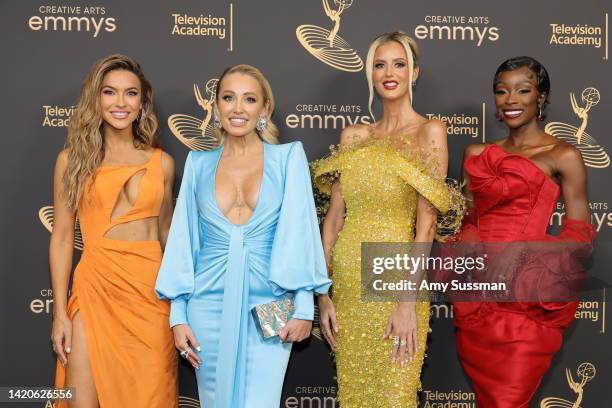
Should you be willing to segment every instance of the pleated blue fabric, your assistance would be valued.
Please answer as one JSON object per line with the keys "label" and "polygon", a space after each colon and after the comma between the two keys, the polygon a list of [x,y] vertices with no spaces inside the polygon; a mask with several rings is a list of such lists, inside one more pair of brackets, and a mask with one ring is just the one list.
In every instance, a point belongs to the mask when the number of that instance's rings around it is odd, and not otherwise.
{"label": "pleated blue fabric", "polygon": [[312,320],[314,313],[313,293],[326,293],[331,285],[327,273],[314,204],[308,163],[301,142],[276,145],[264,143],[264,166],[258,201],[250,218],[245,224],[235,225],[224,216],[217,204],[215,192],[215,177],[223,149],[190,152],[185,163],[183,178],[156,287],[159,298],[171,300],[170,326],[188,323],[203,348],[199,355],[203,362],[196,374],[201,404],[205,407],[227,408],[236,407],[266,408],[279,406],[282,386],[291,348],[291,343],[281,344],[277,336],[264,341],[250,312],[254,306],[278,300],[293,293],[296,307],[295,318]]}

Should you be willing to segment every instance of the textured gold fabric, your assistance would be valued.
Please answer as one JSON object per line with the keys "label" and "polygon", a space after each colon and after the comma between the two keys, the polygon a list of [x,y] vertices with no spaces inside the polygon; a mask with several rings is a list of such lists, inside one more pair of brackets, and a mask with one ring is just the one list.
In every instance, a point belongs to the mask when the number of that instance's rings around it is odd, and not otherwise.
{"label": "textured gold fabric", "polygon": [[417,302],[418,332],[418,350],[413,362],[408,361],[405,368],[391,362],[392,340],[381,340],[389,317],[397,304],[393,302],[361,302],[360,242],[413,242],[418,199],[420,194],[443,213],[451,207],[451,194],[443,180],[432,177],[433,171],[418,157],[399,153],[390,143],[377,142],[363,145],[334,149],[329,157],[316,161],[313,165],[314,184],[320,193],[329,195],[333,182],[339,178],[346,207],[345,222],[334,247],[332,260],[333,298],[340,329],[337,337],[336,360],[341,408],[359,408],[416,407],[422,365],[424,358],[430,318],[429,302]]}

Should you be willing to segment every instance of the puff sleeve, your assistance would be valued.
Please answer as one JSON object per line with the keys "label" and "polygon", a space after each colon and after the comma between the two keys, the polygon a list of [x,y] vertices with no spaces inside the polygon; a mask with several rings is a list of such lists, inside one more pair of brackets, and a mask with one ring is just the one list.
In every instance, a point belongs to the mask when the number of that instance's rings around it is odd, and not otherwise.
{"label": "puff sleeve", "polygon": [[310,174],[307,159],[301,143],[297,141],[291,145],[286,162],[283,197],[276,231],[272,249],[269,277],[275,295],[279,296],[287,292],[294,292],[296,310],[293,317],[306,320],[312,320],[314,316],[314,308],[313,293],[320,294],[327,293],[331,284],[327,274],[326,266],[315,208]]}
{"label": "puff sleeve", "polygon": [[170,326],[187,323],[186,309],[188,300],[194,291],[194,285],[195,263],[197,259],[200,246],[199,217],[196,199],[196,192],[195,173],[193,167],[193,152],[190,152],[186,160],[179,194],[176,204],[162,262],[158,275],[155,288],[157,296],[161,299],[167,299],[171,301]]}

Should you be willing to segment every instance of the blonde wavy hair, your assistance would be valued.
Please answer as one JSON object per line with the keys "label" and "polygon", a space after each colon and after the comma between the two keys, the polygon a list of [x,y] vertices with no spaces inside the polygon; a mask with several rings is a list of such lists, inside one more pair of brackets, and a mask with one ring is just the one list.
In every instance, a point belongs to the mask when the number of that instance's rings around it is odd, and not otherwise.
{"label": "blonde wavy hair", "polygon": [[412,84],[414,76],[414,69],[418,66],[419,50],[418,46],[415,40],[403,31],[396,31],[389,33],[385,33],[375,38],[369,47],[367,55],[365,69],[369,90],[369,104],[368,104],[370,116],[375,120],[372,110],[372,106],[375,93],[372,77],[374,55],[376,51],[381,45],[394,41],[402,45],[405,50],[407,56],[409,73],[409,91],[410,105],[413,101]]}
{"label": "blonde wavy hair", "polygon": [[[277,127],[273,122],[271,118],[275,107],[275,102],[270,83],[260,70],[250,65],[244,64],[238,64],[227,68],[219,78],[215,91],[216,97],[216,101],[218,101],[221,83],[226,76],[235,73],[240,73],[249,75],[255,79],[262,88],[264,103],[268,102],[268,106],[266,118],[267,120],[267,126],[263,131],[255,130],[262,141],[272,144],[278,144],[278,137],[279,131]],[[227,134],[225,130],[215,126],[215,133],[220,145],[224,143]],[[215,111],[217,115],[219,114],[215,105]]]}
{"label": "blonde wavy hair", "polygon": [[141,86],[142,109],[138,119],[132,123],[135,148],[157,147],[159,143],[157,137],[158,122],[153,109],[153,91],[150,83],[145,76],[141,67],[135,60],[123,55],[111,55],[97,62],[92,68],[82,85],[79,101],[69,123],[67,139],[65,145],[68,155],[68,163],[62,179],[68,206],[72,209],[76,209],[81,199],[86,181],[91,176],[94,180],[96,171],[104,159],[105,144],[102,130],[104,125],[100,105],[100,97],[104,78],[110,71],[123,70],[131,72],[139,78]]}

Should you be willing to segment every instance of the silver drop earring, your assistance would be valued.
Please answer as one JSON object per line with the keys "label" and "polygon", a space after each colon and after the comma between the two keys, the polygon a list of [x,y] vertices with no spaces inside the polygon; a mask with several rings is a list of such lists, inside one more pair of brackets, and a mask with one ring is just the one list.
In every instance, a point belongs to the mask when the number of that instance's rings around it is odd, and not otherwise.
{"label": "silver drop earring", "polygon": [[213,123],[216,128],[221,129],[222,127],[222,125],[219,117],[217,113],[215,112],[214,111],[213,118]]}
{"label": "silver drop earring", "polygon": [[257,122],[256,129],[260,132],[266,129],[267,127],[267,120],[265,116],[264,115],[260,115],[258,120]]}

